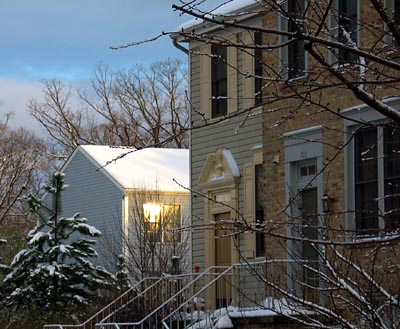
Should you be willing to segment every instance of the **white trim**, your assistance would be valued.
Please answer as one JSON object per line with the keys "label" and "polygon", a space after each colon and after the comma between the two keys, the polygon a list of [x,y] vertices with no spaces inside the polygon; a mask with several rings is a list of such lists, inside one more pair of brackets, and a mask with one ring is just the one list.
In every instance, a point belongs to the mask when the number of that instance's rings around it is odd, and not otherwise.
{"label": "white trim", "polygon": [[[346,231],[352,231],[356,229],[355,210],[355,162],[354,157],[355,153],[354,138],[350,141],[355,130],[363,126],[363,122],[367,123],[370,122],[377,123],[390,121],[385,116],[365,104],[361,104],[342,110],[340,113],[346,117],[343,121],[344,127],[344,141],[347,145],[344,154],[344,195],[345,217],[345,227]],[[380,179],[382,175],[379,171],[383,171],[384,166],[382,154],[383,154],[383,138],[379,138],[382,133],[382,128],[377,125],[377,129],[378,179],[378,210],[384,209],[384,199],[380,196],[384,195],[384,179]],[[381,101],[395,108],[400,109],[400,97],[390,97]],[[379,228],[384,230],[384,219],[379,218]],[[366,237],[360,236],[358,238],[364,239]]]}
{"label": "white trim", "polygon": [[323,130],[323,126],[321,125],[316,126],[308,127],[294,131],[291,131],[283,134],[282,136],[285,138],[290,138],[295,136],[304,135],[311,133],[316,133]]}
{"label": "white trim", "polygon": [[[323,141],[323,130],[322,126],[315,126],[289,132],[283,135],[284,140],[285,162],[286,203],[290,204],[292,193],[297,193],[298,183],[299,183],[297,171],[299,164],[312,162],[316,163],[318,176],[313,181],[309,187],[317,187],[317,195],[318,213],[323,214],[322,198],[324,193],[324,188],[323,173],[320,173],[323,168],[323,144],[319,141]],[[297,269],[293,267],[289,267],[288,286],[293,288],[297,293],[301,293],[295,281],[291,280],[291,277],[296,277],[295,273]],[[290,240],[287,242],[288,250],[296,250],[296,242]],[[288,226],[286,234],[289,236],[296,235],[291,226]],[[289,217],[296,215],[292,207],[288,207],[287,213]],[[319,226],[324,226],[324,218],[321,214],[319,218]],[[293,258],[293,255],[288,254],[288,258]]]}

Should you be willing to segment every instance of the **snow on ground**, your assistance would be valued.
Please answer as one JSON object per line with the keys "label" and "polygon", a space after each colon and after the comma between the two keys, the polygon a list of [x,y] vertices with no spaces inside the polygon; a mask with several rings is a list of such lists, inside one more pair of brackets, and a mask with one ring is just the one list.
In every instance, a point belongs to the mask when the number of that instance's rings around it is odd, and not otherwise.
{"label": "snow on ground", "polygon": [[187,317],[187,319],[198,320],[188,328],[193,329],[202,329],[211,328],[216,329],[233,328],[232,319],[237,318],[273,317],[279,315],[295,316],[302,314],[308,314],[313,313],[301,306],[297,306],[288,303],[287,299],[275,299],[267,298],[263,304],[265,308],[240,308],[231,306],[227,308],[218,309],[212,312],[204,311],[196,312]]}

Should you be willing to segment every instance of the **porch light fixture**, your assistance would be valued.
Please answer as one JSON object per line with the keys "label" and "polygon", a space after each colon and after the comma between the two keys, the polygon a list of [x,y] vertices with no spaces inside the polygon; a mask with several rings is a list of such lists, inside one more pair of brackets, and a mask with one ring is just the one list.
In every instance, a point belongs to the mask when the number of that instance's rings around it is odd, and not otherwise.
{"label": "porch light fixture", "polygon": [[322,199],[322,204],[324,213],[330,213],[332,210],[333,204],[335,201],[335,199],[331,197],[329,197],[327,193],[324,193]]}

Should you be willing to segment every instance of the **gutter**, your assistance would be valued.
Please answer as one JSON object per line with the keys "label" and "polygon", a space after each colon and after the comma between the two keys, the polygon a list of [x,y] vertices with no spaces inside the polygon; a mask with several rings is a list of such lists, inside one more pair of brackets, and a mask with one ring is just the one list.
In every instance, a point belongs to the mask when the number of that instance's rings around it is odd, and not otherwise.
{"label": "gutter", "polygon": [[189,55],[189,50],[181,45],[182,44],[179,44],[176,38],[172,37],[173,45],[178,49],[185,53],[187,55]]}

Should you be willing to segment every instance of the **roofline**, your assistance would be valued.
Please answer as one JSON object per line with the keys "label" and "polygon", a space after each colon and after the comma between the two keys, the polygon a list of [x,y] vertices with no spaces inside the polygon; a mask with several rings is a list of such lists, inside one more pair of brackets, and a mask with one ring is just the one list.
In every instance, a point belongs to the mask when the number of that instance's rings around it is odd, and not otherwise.
{"label": "roofline", "polygon": [[[153,189],[149,189],[145,191],[151,193],[171,194],[181,194],[183,195],[190,194],[190,191],[184,190],[169,190]],[[140,187],[134,188],[130,187],[132,188],[125,188],[125,193],[133,192],[141,189]]]}
{"label": "roofline", "polygon": [[[104,166],[95,160],[83,147],[77,146],[77,147],[71,157],[71,159],[78,150],[81,150],[84,156],[95,165],[99,168],[97,170],[100,172],[103,168]],[[105,174],[105,176],[109,178],[116,186],[121,192],[124,192],[125,189],[123,185],[116,179],[106,170],[101,171]],[[66,164],[69,163],[69,159]]]}
{"label": "roofline", "polygon": [[[170,34],[170,37],[176,42],[189,42],[191,39],[186,37],[180,34],[183,33],[189,33],[192,31],[196,30],[196,33],[200,33],[202,34],[206,33],[210,33],[221,28],[224,23],[218,24],[211,22],[205,21],[202,19],[198,19],[199,23],[187,27],[177,30]],[[219,16],[223,17],[223,16],[235,14],[245,10],[250,10],[254,8],[260,7],[260,3],[254,2],[253,3],[239,8],[233,11],[221,14],[217,13],[213,15],[217,17]],[[254,12],[243,15],[236,19],[237,23],[238,22],[249,19],[258,15],[258,12]]]}

